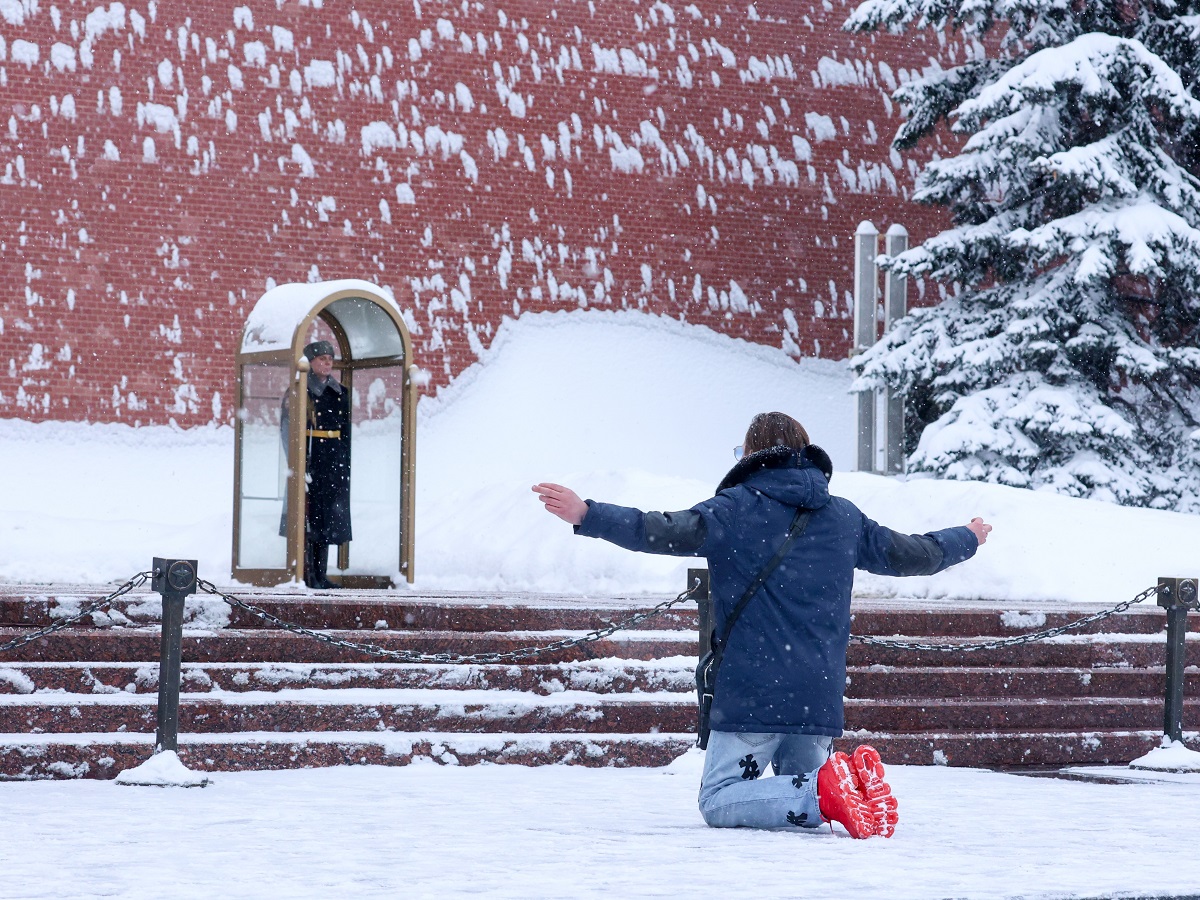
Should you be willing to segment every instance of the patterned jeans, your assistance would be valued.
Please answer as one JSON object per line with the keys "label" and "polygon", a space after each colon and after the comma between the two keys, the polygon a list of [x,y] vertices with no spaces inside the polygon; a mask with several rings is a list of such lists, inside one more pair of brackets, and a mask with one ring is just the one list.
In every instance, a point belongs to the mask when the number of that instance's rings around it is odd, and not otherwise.
{"label": "patterned jeans", "polygon": [[[816,772],[829,757],[832,738],[824,735],[726,732],[713,731],[710,736],[699,795],[699,808],[706,823],[713,827],[794,828],[817,829],[822,823],[816,792]],[[776,777],[761,778],[769,762]]]}

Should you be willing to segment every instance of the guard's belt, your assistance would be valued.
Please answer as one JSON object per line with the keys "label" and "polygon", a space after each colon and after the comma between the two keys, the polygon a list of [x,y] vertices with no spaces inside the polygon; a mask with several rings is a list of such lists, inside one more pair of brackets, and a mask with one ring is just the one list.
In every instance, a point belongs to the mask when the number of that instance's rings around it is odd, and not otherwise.
{"label": "guard's belt", "polygon": [[341,430],[315,430],[309,429],[306,433],[308,437],[327,439],[340,439],[341,435]]}

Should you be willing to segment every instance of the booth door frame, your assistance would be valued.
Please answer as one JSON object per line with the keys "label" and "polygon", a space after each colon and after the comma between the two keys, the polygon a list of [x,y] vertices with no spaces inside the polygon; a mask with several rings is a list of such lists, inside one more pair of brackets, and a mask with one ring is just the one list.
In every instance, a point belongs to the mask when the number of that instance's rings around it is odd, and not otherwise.
{"label": "booth door frame", "polygon": [[[293,568],[288,561],[295,559],[290,528],[288,533],[285,563],[282,569],[267,569],[249,568],[238,565],[240,554],[241,523],[238,519],[242,511],[243,441],[243,426],[240,420],[235,428],[235,455],[234,492],[237,516],[234,523],[232,547],[233,573],[235,577],[243,578],[256,585],[273,586],[286,583],[294,579]],[[266,354],[250,363],[239,362],[237,367],[235,409],[239,411],[245,407],[245,385],[244,372],[247,365],[278,365],[289,369],[294,384],[297,371],[291,352],[285,350]],[[293,472],[288,481],[288,492],[296,490],[294,466],[292,465],[293,449],[289,441],[288,454],[288,466]],[[295,415],[295,408],[289,408],[289,415]]]}

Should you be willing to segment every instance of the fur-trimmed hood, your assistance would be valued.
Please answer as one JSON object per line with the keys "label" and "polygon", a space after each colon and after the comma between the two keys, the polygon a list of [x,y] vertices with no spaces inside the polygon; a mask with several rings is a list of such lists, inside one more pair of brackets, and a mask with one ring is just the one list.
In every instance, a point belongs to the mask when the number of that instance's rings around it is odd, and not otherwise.
{"label": "fur-trimmed hood", "polygon": [[823,474],[826,484],[831,480],[833,470],[830,458],[826,452],[816,445],[811,444],[799,452],[784,446],[773,447],[750,454],[741,459],[725,476],[716,489],[717,493],[747,481],[753,475],[764,470],[779,469],[801,469],[807,466],[815,467]]}

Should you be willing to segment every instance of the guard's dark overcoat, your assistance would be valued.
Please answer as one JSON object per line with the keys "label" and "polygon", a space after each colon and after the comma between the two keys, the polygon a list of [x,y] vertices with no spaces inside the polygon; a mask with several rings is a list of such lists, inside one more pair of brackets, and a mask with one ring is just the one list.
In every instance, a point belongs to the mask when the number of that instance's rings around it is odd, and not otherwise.
{"label": "guard's dark overcoat", "polygon": [[[332,378],[327,379],[323,388],[311,376],[309,380],[308,426],[306,432],[308,487],[307,538],[315,543],[338,544],[352,540],[350,508],[351,437],[349,392]],[[324,436],[337,433],[338,437]]]}
{"label": "guard's dark overcoat", "polygon": [[[307,485],[306,539],[313,543],[338,544],[352,540],[350,507],[351,437],[349,392],[333,378],[327,379],[323,385],[310,374],[308,380],[308,412],[305,434]],[[288,400],[284,397],[282,429],[286,437],[288,427]]]}

